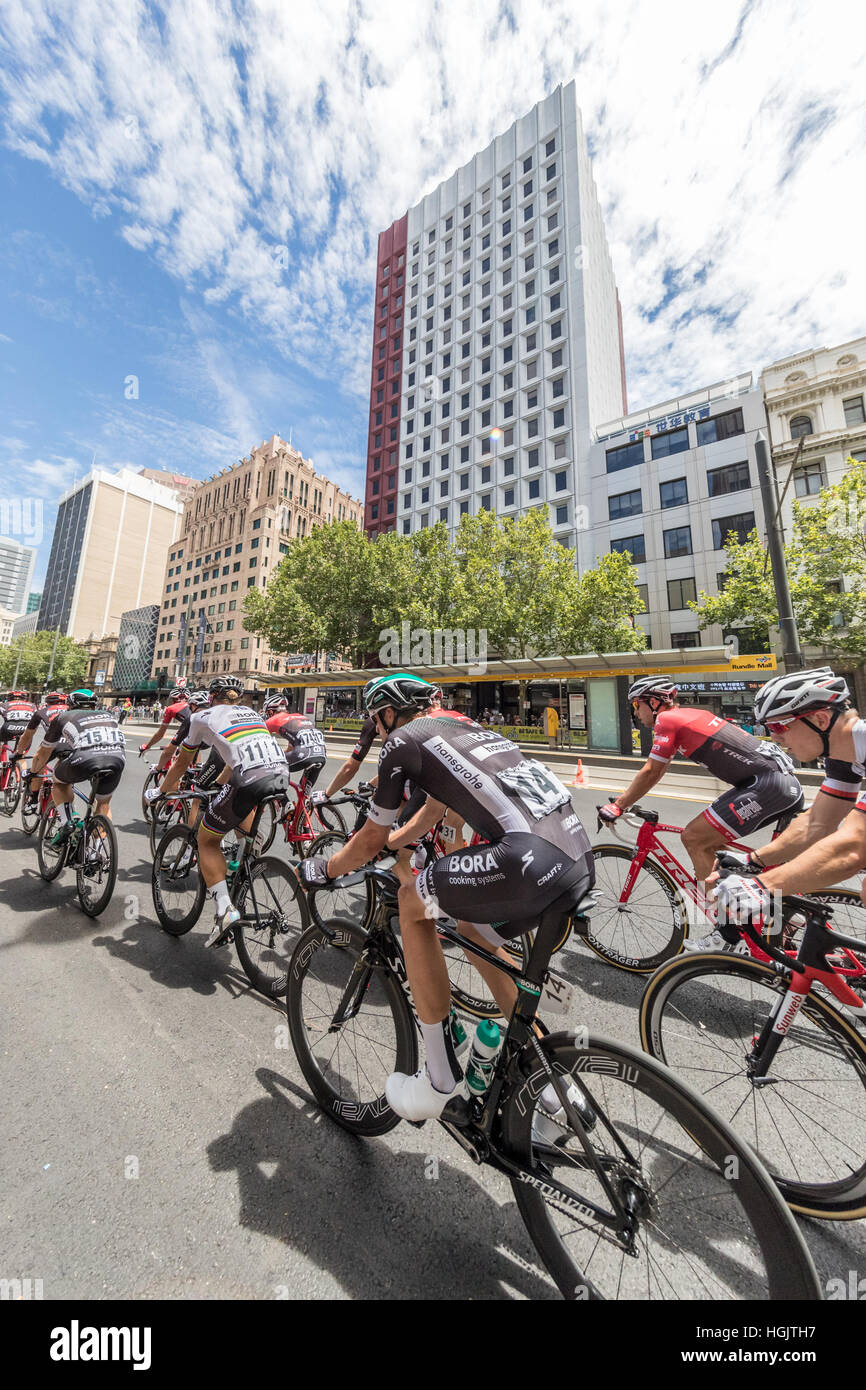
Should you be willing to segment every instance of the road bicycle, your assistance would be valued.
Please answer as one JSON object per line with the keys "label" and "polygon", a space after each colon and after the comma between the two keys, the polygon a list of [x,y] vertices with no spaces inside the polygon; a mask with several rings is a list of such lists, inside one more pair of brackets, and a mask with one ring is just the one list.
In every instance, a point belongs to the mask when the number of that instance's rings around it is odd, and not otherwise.
{"label": "road bicycle", "polygon": [[[264,798],[257,806],[249,832],[237,831],[237,858],[227,861],[226,880],[231,901],[242,916],[230,931],[241,965],[253,986],[269,999],[285,994],[288,959],[297,935],[307,927],[310,919],[304,895],[290,866],[274,857],[261,855],[255,849],[265,808],[281,799],[282,793]],[[152,893],[156,914],[162,928],[170,935],[181,936],[193,929],[202,914],[207,892],[198,864],[197,831],[183,823],[166,831],[157,848],[152,871]],[[183,794],[188,798],[214,795],[217,789]]]}
{"label": "road bicycle", "polygon": [[[510,965],[446,927],[453,940],[514,979],[519,996],[484,1096],[451,1098],[438,1123],[477,1165],[487,1164],[510,1180],[519,1213],[543,1266],[564,1298],[819,1298],[817,1279],[805,1244],[764,1166],[704,1101],[661,1064],[620,1043],[587,1032],[549,1034],[535,1019],[560,999],[560,982],[547,970],[551,952],[572,917],[580,931],[586,902],[566,894],[538,918],[534,942],[524,965]],[[335,1122],[353,1134],[366,1137],[387,1134],[399,1121],[385,1098],[385,1079],[394,1071],[412,1074],[418,1067],[418,1031],[400,943],[392,929],[398,884],[393,875],[370,865],[359,873],[378,882],[377,910],[368,931],[341,917],[308,927],[298,941],[290,961],[286,1006],[291,1038],[300,1068],[318,1104]],[[535,1128],[540,1096],[550,1086],[559,1100],[555,1142]]]}
{"label": "road bicycle", "polygon": [[[797,1213],[826,1219],[851,1220],[866,1216],[866,1002],[853,986],[866,970],[863,940],[831,929],[833,908],[818,898],[789,895],[781,900],[782,919],[788,930],[801,932],[796,952],[775,947],[752,925],[737,929],[748,949],[743,955],[721,950],[688,954],[665,963],[647,983],[640,1009],[640,1035],[643,1048],[695,1086],[762,1158],[787,1202]],[[720,854],[720,873],[741,872],[741,865]]]}
{"label": "road bicycle", "polygon": [[26,790],[21,802],[22,812],[22,828],[25,834],[29,836],[33,834],[38,827],[42,817],[52,801],[51,790],[53,783],[53,776],[50,768],[46,767],[41,775],[43,780],[34,804],[31,803],[30,786],[34,777],[33,771],[23,774],[23,780]]}
{"label": "road bicycle", "polygon": [[11,817],[17,807],[21,794],[22,775],[16,758],[10,754],[8,744],[4,743],[0,748],[0,808],[6,815]]}
{"label": "road bicycle", "polygon": [[337,807],[338,803],[348,802],[353,799],[349,796],[311,803],[310,796],[312,788],[306,772],[302,772],[299,783],[289,778],[289,792],[294,794],[294,802],[288,793],[279,823],[283,828],[286,842],[300,858],[313,852],[312,845],[319,836],[326,833],[336,833],[346,838],[348,834],[346,821]]}
{"label": "road bicycle", "polygon": [[[74,868],[76,875],[76,890],[82,910],[90,917],[99,916],[111,900],[118,871],[118,851],[116,835],[111,819],[104,815],[95,813],[93,807],[99,798],[94,784],[88,797],[74,787],[75,796],[86,804],[82,817],[72,816],[71,829],[64,835],[65,820],[52,801],[41,814],[36,848],[40,876],[48,883],[58,878],[64,867]],[[111,772],[112,768],[96,768],[92,774],[94,783],[98,783],[101,773]]]}
{"label": "road bicycle", "polygon": [[[599,905],[585,943],[606,962],[629,972],[649,974],[680,952],[689,929],[689,901],[697,921],[702,913],[708,920],[704,932],[713,928],[714,912],[692,874],[659,838],[660,834],[682,835],[682,827],[660,823],[659,813],[635,805],[620,819],[639,830],[636,843],[624,842],[620,845],[593,845]],[[858,893],[844,889],[831,889],[817,896],[846,915],[846,926],[866,936],[866,915]],[[796,813],[787,812],[776,821],[773,839],[788,826]],[[609,828],[621,839],[619,821]],[[749,846],[737,843],[728,848],[749,851]]]}

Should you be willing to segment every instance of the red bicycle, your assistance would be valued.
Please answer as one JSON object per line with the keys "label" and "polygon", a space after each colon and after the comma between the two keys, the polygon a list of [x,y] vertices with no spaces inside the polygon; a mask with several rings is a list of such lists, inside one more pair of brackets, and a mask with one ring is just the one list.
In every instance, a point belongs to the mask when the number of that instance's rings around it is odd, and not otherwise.
{"label": "red bicycle", "polygon": [[[639,829],[636,844],[593,846],[596,874],[597,905],[591,916],[586,942],[596,954],[612,965],[634,973],[649,974],[680,953],[692,920],[700,933],[715,926],[715,913],[692,875],[658,837],[662,834],[682,835],[682,827],[660,823],[658,813],[634,806],[610,828],[617,837],[622,820]],[[840,921],[858,937],[866,938],[866,911],[857,892],[839,887],[812,896],[833,908]],[[789,825],[796,812],[785,812],[775,824],[773,839]],[[748,851],[748,845],[735,843],[728,848]]]}
{"label": "red bicycle", "polygon": [[13,815],[21,795],[21,774],[17,760],[13,759],[9,752],[9,745],[3,742],[0,754],[0,809],[8,816]]}
{"label": "red bicycle", "polygon": [[30,790],[30,784],[34,777],[32,772],[25,773],[23,779],[26,786],[26,793],[22,801],[22,827],[26,835],[31,836],[38,827],[41,818],[51,803],[52,798],[51,793],[53,778],[51,771],[46,767],[41,775],[43,779],[35,803],[31,803]]}

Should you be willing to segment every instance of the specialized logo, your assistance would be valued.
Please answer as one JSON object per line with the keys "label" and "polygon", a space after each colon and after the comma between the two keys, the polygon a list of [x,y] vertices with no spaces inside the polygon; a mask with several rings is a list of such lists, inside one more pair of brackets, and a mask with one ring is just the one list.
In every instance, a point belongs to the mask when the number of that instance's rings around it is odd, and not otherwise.
{"label": "specialized logo", "polygon": [[521,872],[522,876],[524,876],[527,870],[534,860],[534,855],[532,851],[528,851],[522,856],[521,861],[523,865]]}

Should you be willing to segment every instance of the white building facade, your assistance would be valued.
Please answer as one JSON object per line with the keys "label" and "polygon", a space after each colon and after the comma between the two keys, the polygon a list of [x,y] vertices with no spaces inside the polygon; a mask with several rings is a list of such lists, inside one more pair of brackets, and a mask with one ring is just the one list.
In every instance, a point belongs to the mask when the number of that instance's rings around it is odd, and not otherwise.
{"label": "white building facade", "polygon": [[737,377],[602,425],[589,452],[590,495],[586,529],[578,539],[580,568],[594,567],[599,557],[614,550],[628,551],[636,565],[636,579],[647,610],[636,618],[656,649],[720,644],[725,637],[718,626],[699,631],[697,616],[687,605],[703,591],[716,596],[727,561],[723,542],[731,531],[743,539],[753,527],[765,533],[754,446],[759,429],[767,435],[762,392],[754,388],[751,373]]}
{"label": "white building facade", "polygon": [[0,538],[0,607],[17,614],[23,612],[27,609],[30,587],[37,553],[35,548],[26,546],[12,538],[4,536]]}
{"label": "white building facade", "polygon": [[555,533],[565,546],[576,545],[592,425],[627,408],[619,299],[573,83],[557,89],[380,236],[373,345],[365,524],[370,535],[393,529],[404,535],[441,521],[453,532],[463,514],[489,509],[508,517],[547,503]]}

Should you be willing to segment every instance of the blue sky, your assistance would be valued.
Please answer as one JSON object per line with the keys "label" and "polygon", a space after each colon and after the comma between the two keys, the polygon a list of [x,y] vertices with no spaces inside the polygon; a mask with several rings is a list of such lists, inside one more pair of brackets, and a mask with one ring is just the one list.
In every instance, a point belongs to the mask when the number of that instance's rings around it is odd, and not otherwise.
{"label": "blue sky", "polygon": [[[649,6],[625,0],[473,0],[331,0],[299,6],[275,0],[188,0],[159,7],[135,0],[2,0],[0,10],[0,460],[7,497],[22,488],[45,503],[45,531],[36,579],[44,573],[58,495],[91,464],[162,466],[203,478],[277,432],[357,497],[363,482],[375,235],[560,81],[576,79],[623,305],[630,406],[637,408],[813,345],[837,343],[866,332],[866,259],[863,255],[866,27],[849,0],[718,0],[710,9],[672,0]],[[128,376],[139,378],[138,399],[124,395]]]}

